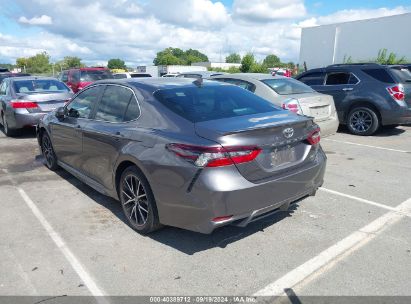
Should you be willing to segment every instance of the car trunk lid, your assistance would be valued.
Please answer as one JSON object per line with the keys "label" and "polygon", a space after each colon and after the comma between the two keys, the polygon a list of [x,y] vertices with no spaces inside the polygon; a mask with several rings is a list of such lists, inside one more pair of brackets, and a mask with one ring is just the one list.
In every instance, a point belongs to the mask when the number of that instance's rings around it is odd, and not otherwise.
{"label": "car trunk lid", "polygon": [[71,98],[73,94],[69,92],[59,92],[57,93],[54,92],[50,93],[46,93],[24,94],[21,93],[17,94],[17,100],[35,102],[38,108],[28,109],[33,112],[49,112],[59,107],[64,106],[67,101]]}
{"label": "car trunk lid", "polygon": [[299,94],[294,97],[299,103],[303,113],[305,115],[314,117],[314,121],[323,121],[329,119],[332,113],[333,97],[329,95],[308,93],[306,94]]}
{"label": "car trunk lid", "polygon": [[218,143],[225,148],[229,148],[235,146],[255,146],[262,150],[254,161],[238,164],[236,166],[240,173],[248,180],[254,182],[272,178],[278,175],[279,173],[294,167],[300,166],[309,161],[312,146],[306,141],[309,134],[315,127],[311,119],[306,117],[297,115],[286,111],[282,111],[245,116],[240,120],[238,117],[225,119],[200,122],[195,124],[196,133],[200,136]]}

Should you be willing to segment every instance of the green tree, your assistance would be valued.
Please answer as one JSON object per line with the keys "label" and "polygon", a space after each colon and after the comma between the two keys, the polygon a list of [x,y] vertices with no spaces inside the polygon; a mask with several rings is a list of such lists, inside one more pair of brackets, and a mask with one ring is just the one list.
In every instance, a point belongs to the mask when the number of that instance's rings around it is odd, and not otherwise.
{"label": "green tree", "polygon": [[126,70],[127,68],[124,61],[118,58],[115,58],[108,60],[108,64],[107,67],[110,69],[122,69]]}
{"label": "green tree", "polygon": [[226,63],[241,63],[241,56],[239,54],[235,53],[232,53],[226,57],[225,60]]}
{"label": "green tree", "polygon": [[52,69],[52,67],[50,63],[50,56],[46,53],[48,52],[43,52],[39,53],[34,56],[26,58],[17,58],[16,60],[16,64],[19,68],[26,69],[26,72],[30,73],[39,74],[43,74],[50,73]]}
{"label": "green tree", "polygon": [[254,66],[256,62],[255,61],[254,55],[250,53],[248,53],[242,58],[240,70],[244,73],[251,72],[253,67]]}
{"label": "green tree", "polygon": [[273,54],[269,54],[271,55],[267,55],[265,59],[263,61],[263,65],[269,68],[277,67],[281,65],[281,61],[279,57]]}
{"label": "green tree", "polygon": [[83,65],[81,62],[81,58],[73,56],[65,56],[62,62],[62,68],[65,69],[80,67],[84,66]]}
{"label": "green tree", "polygon": [[191,49],[184,51],[178,48],[169,47],[157,53],[155,58],[153,61],[154,65],[190,65],[195,62],[203,62],[208,61],[208,57],[202,53],[197,50]]}

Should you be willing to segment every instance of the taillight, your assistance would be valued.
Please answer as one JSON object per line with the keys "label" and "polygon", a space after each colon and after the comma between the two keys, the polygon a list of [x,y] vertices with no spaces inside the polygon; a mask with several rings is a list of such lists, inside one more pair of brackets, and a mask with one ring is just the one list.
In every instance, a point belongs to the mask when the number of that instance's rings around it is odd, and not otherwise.
{"label": "taillight", "polygon": [[12,100],[11,103],[12,108],[15,109],[20,109],[25,108],[23,109],[37,108],[38,106],[36,102],[28,101]]}
{"label": "taillight", "polygon": [[282,107],[283,109],[288,110],[292,112],[297,114],[302,115],[303,113],[299,104],[298,100],[294,99],[287,99],[282,102]]}
{"label": "taillight", "polygon": [[398,85],[387,87],[387,90],[391,96],[395,101],[398,101],[403,102],[405,99],[404,87],[400,84]]}
{"label": "taillight", "polygon": [[311,132],[310,133],[307,139],[307,140],[311,145],[315,145],[319,143],[320,141],[320,128],[316,128],[318,129],[315,129]]}
{"label": "taillight", "polygon": [[176,144],[167,144],[166,147],[168,150],[173,152],[178,156],[194,164],[199,167],[218,167],[249,162],[254,160],[262,150],[260,148],[253,146],[235,146],[223,148],[224,147],[211,147],[195,146],[183,144]]}

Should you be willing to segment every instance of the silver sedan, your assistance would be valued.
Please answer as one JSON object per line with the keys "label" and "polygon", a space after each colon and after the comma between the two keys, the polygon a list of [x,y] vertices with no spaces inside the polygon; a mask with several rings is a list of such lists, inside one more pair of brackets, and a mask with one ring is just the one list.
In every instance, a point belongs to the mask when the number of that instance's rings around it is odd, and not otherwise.
{"label": "silver sedan", "polygon": [[339,123],[335,107],[334,101],[332,96],[318,93],[308,86],[294,79],[281,76],[272,76],[268,74],[248,73],[240,73],[238,74],[229,74],[214,76],[210,78],[216,80],[237,85],[252,92],[261,97],[283,108],[298,114],[314,117],[314,121],[320,126],[322,137],[336,133]]}
{"label": "silver sedan", "polygon": [[54,78],[42,77],[19,77],[17,78],[8,78],[4,79],[0,86],[0,123],[2,124],[4,132],[7,136],[12,136],[20,128],[35,126],[44,115],[54,109],[63,106],[71,98],[73,94],[69,88],[63,83]]}

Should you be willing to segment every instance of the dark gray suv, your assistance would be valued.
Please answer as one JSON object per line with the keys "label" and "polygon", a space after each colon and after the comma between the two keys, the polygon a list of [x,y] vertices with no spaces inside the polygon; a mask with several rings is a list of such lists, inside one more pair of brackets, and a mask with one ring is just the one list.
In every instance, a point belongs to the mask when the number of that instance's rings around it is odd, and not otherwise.
{"label": "dark gray suv", "polygon": [[387,66],[372,63],[368,64],[350,64],[332,65],[325,68],[313,69],[299,75],[295,78],[310,86],[315,90],[322,93],[332,95],[334,99],[340,123],[346,124],[350,132],[357,135],[372,135],[382,126],[396,126],[400,124],[404,124],[411,123],[411,73],[404,67],[399,65]]}
{"label": "dark gray suv", "polygon": [[162,224],[208,233],[220,226],[232,223],[243,226],[280,208],[286,210],[290,203],[307,195],[313,195],[323,181],[326,159],[319,143],[320,135],[318,126],[309,118],[284,110],[253,94],[236,86],[210,81],[176,78],[132,78],[127,80],[98,81],[78,93],[69,104],[48,115],[42,120],[37,129],[39,143],[48,167],[53,170],[60,166],[99,191],[120,200],[125,214],[131,226],[141,233],[147,233],[156,229]]}

